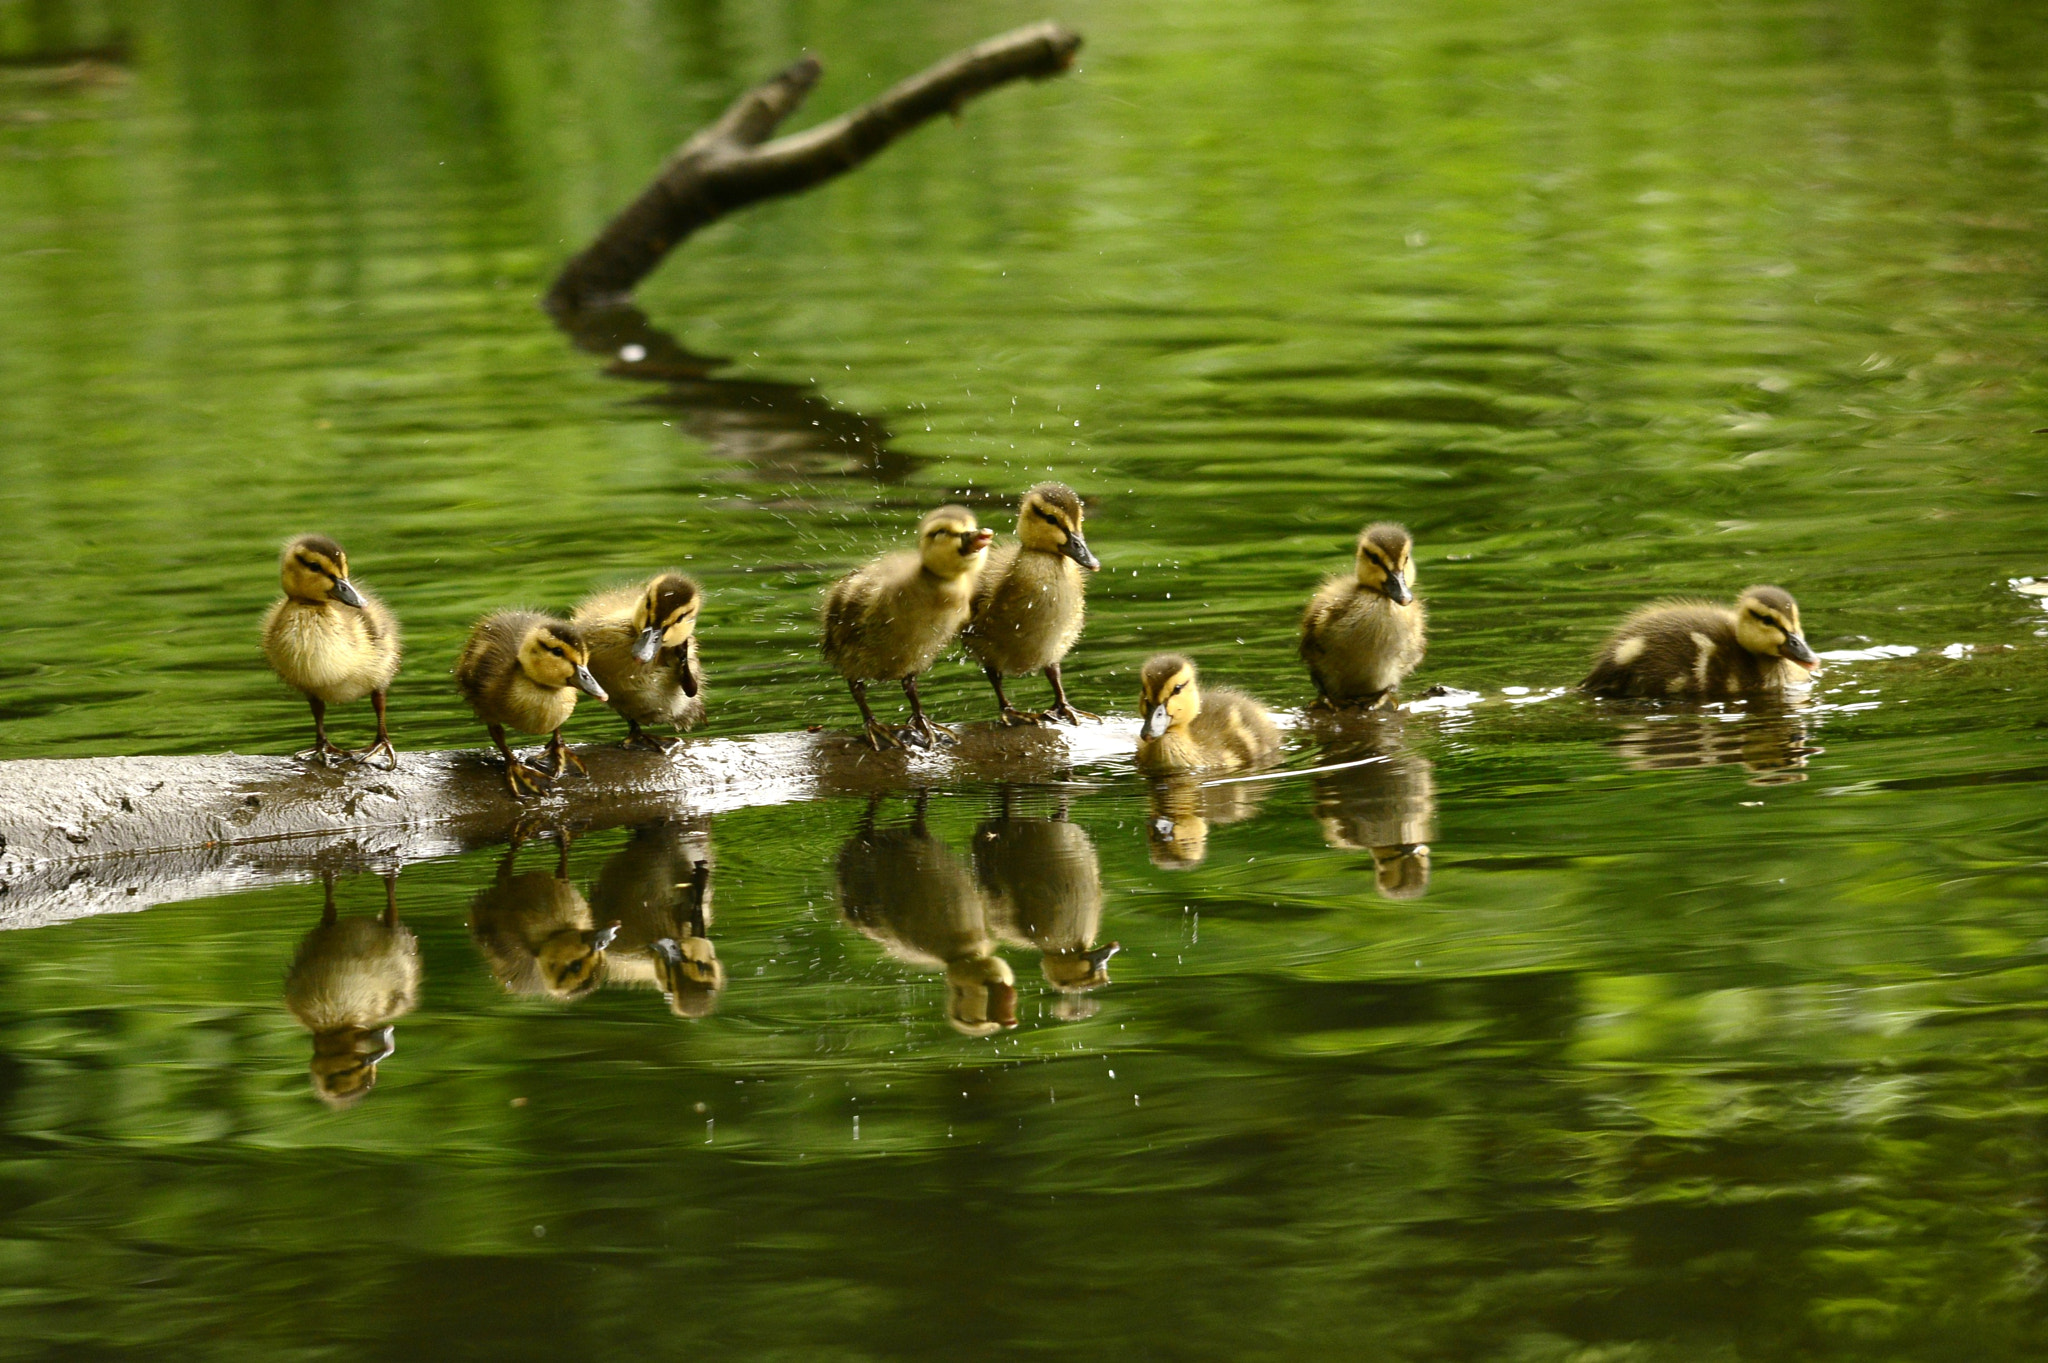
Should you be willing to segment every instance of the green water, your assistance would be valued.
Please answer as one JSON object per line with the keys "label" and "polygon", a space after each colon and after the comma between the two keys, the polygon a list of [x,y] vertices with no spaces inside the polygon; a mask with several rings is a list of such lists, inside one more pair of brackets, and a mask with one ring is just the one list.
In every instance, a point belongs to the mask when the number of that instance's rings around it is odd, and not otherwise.
{"label": "green water", "polygon": [[[691,1020],[624,976],[573,1002],[509,990],[490,927],[550,894],[593,923],[668,830],[611,831],[524,847],[504,892],[501,847],[406,867],[395,891],[423,976],[373,1093],[341,1112],[315,1099],[285,977],[322,908],[318,881],[0,936],[0,1358],[727,1357],[771,1358],[2022,1359],[2048,1346],[2047,614],[2010,579],[2045,575],[2048,21],[2020,1],[1083,3],[1058,13],[1090,42],[1070,78],[993,94],[817,193],[736,216],[688,244],[639,294],[652,324],[706,363],[633,378],[552,330],[533,303],[552,272],[684,133],[806,46],[830,65],[808,120],[1040,9],[934,4],[0,4],[0,758],[299,748],[307,723],[254,648],[285,534],[332,533],[409,632],[392,714],[401,750],[481,743],[445,675],[470,619],[678,562],[703,580],[712,733],[851,719],[812,642],[818,588],[955,496],[1007,531],[1016,490],[1050,473],[1084,492],[1101,572],[1068,682],[1081,706],[1128,717],[1145,654],[1170,645],[1282,707],[1305,701],[1291,622],[1364,519],[1411,526],[1434,637],[1418,677],[1485,697],[1335,740],[1294,732],[1288,766],[1386,761],[1199,793],[1151,790],[1110,754],[1048,788],[945,781],[927,802],[826,799],[722,814],[683,829],[708,862],[723,990]],[[1620,611],[1659,592],[1727,593],[1761,580],[1796,592],[1816,648],[1918,652],[1835,664],[1792,713],[1657,715],[1557,697]],[[980,904],[1021,1025],[991,1040],[957,1033],[911,899],[845,912],[846,857]],[[1082,887],[1050,934],[1123,945],[1093,993],[1054,989],[987,848],[1053,846]],[[986,717],[986,687],[956,658],[926,688],[940,719]],[[384,891],[366,875],[336,885],[344,916],[375,915]]]}

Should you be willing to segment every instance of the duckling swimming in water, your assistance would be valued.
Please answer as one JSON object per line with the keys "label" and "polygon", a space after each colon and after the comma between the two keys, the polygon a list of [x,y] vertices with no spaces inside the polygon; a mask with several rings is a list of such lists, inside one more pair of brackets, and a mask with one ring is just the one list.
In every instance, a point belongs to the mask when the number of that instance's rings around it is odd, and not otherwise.
{"label": "duckling swimming in water", "polygon": [[332,875],[324,876],[324,904],[320,924],[301,940],[285,980],[285,1005],[313,1035],[312,1084],[319,1098],[334,1108],[353,1106],[375,1085],[378,1064],[395,1052],[393,1024],[417,1007],[421,971],[416,940],[398,919],[394,877],[385,877],[385,909],[381,919],[338,918]]}
{"label": "duckling swimming in water", "polygon": [[1366,526],[1357,539],[1354,574],[1330,576],[1311,600],[1301,623],[1300,654],[1318,690],[1317,708],[1372,707],[1390,702],[1396,688],[1421,660],[1426,648],[1424,605],[1413,593],[1415,577],[1410,533],[1401,525],[1384,522]]}
{"label": "duckling swimming in water", "polygon": [[[961,506],[943,506],[925,516],[919,526],[917,550],[890,552],[839,580],[827,593],[822,611],[824,657],[846,680],[863,717],[867,741],[877,751],[899,744],[925,746],[952,739],[951,731],[930,721],[923,710],[915,681],[967,622],[977,578],[985,564],[991,533],[978,527],[973,515]],[[899,680],[912,708],[911,724],[893,735],[874,718],[865,694],[870,680]]]}
{"label": "duckling swimming in water", "polygon": [[[351,583],[346,555],[338,543],[321,535],[302,535],[288,542],[281,553],[280,574],[284,595],[267,611],[262,630],[264,655],[279,677],[307,697],[316,729],[316,746],[297,754],[298,759],[326,764],[339,758],[366,761],[381,752],[392,770],[398,764],[388,731],[385,696],[401,662],[401,641],[396,619],[381,601]],[[343,751],[326,737],[324,724],[327,705],[349,703],[367,695],[371,698],[377,722],[376,742],[356,754]]]}
{"label": "duckling swimming in water", "polygon": [[[609,696],[589,670],[589,654],[580,631],[570,623],[536,612],[507,610],[488,615],[475,625],[454,670],[459,690],[488,731],[505,760],[508,787],[517,799],[540,792],[541,784],[559,778],[566,764],[588,773],[563,744],[561,728],[573,712],[579,690],[603,702]],[[506,743],[505,730],[508,726],[530,734],[549,733],[550,769],[521,763]]]}
{"label": "duckling swimming in water", "polygon": [[1180,654],[1160,654],[1146,661],[1141,678],[1141,711],[1144,716],[1136,756],[1138,769],[1152,773],[1236,769],[1268,758],[1279,746],[1279,733],[1264,705],[1233,689],[1211,688],[1206,694],[1198,688],[1195,664]]}
{"label": "duckling swimming in water", "polygon": [[[1082,630],[1085,613],[1085,576],[1101,568],[1080,532],[1083,514],[1080,498],[1065,484],[1047,481],[1030,489],[1021,501],[1017,543],[993,549],[980,577],[962,642],[967,653],[981,664],[995,692],[1004,725],[1043,723],[1055,718],[1071,723],[1098,717],[1074,709],[1065,695],[1060,665]],[[1014,709],[1005,696],[1003,679],[1042,670],[1053,690],[1053,707],[1037,716]]]}
{"label": "duckling swimming in water", "polygon": [[1803,637],[1797,603],[1790,594],[1774,586],[1753,586],[1742,592],[1733,610],[1705,601],[1675,600],[1652,603],[1629,616],[1606,643],[1590,674],[1579,685],[1595,696],[1650,698],[1686,697],[1703,698],[1783,691],[1787,687],[1803,686],[1818,668],[1818,659]]}
{"label": "duckling swimming in water", "polygon": [[642,725],[667,724],[682,732],[701,721],[705,710],[695,631],[702,593],[693,579],[669,569],[637,587],[623,587],[595,593],[579,604],[571,617],[589,647],[589,669],[607,693],[608,703],[629,724],[628,747],[644,746],[668,753],[678,741],[644,733]]}

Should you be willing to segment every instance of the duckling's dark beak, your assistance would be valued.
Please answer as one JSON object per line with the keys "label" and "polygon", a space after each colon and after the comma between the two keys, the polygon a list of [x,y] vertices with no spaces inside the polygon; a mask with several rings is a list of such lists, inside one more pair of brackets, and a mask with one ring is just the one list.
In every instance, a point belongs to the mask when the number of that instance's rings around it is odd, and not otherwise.
{"label": "duckling's dark beak", "polygon": [[1003,983],[991,983],[988,987],[989,1008],[988,1015],[990,1019],[1005,1028],[1013,1028],[1018,1025],[1015,1013],[1016,993],[1014,986]]}
{"label": "duckling's dark beak", "polygon": [[677,670],[678,680],[686,696],[695,698],[699,693],[699,681],[693,667],[686,654],[680,661]]}
{"label": "duckling's dark beak", "polygon": [[1782,656],[1812,670],[1817,670],[1819,660],[1803,638],[1796,634],[1789,634],[1786,639],[1782,649]]}
{"label": "duckling's dark beak", "polygon": [[592,952],[603,951],[610,946],[620,929],[621,924],[615,921],[589,934],[588,939]]}
{"label": "duckling's dark beak", "polygon": [[1413,596],[1402,574],[1398,571],[1388,574],[1382,588],[1383,593],[1396,605],[1406,605],[1413,601]]}
{"label": "duckling's dark beak", "polygon": [[962,556],[970,556],[986,548],[992,540],[993,532],[985,528],[976,530],[962,536],[960,551]]}
{"label": "duckling's dark beak", "polygon": [[365,605],[364,599],[346,578],[338,578],[333,581],[329,594],[331,598],[349,606],[360,609]]}
{"label": "duckling's dark beak", "polygon": [[1081,534],[1077,531],[1071,533],[1062,548],[1062,552],[1086,570],[1091,572],[1098,571],[1101,566],[1098,559],[1093,555]]}
{"label": "duckling's dark beak", "polygon": [[680,966],[683,958],[678,944],[673,938],[663,937],[653,943],[653,949],[664,958],[671,967]]}
{"label": "duckling's dark beak", "polygon": [[1088,963],[1092,972],[1102,970],[1108,961],[1121,950],[1120,942],[1112,942],[1084,953],[1084,958]]}
{"label": "duckling's dark beak", "polygon": [[649,625],[637,638],[632,651],[635,660],[644,663],[653,660],[660,650],[664,631],[657,625]]}
{"label": "duckling's dark beak", "polygon": [[388,1025],[375,1031],[364,1033],[365,1037],[375,1041],[375,1050],[362,1056],[362,1064],[373,1066],[395,1053],[395,1029]]}
{"label": "duckling's dark beak", "polygon": [[1152,708],[1145,717],[1141,730],[1141,739],[1152,740],[1163,737],[1169,726],[1169,717],[1165,703],[1160,703]]}
{"label": "duckling's dark beak", "polygon": [[608,701],[608,694],[591,673],[586,666],[577,666],[574,672],[571,683],[575,687],[599,701]]}

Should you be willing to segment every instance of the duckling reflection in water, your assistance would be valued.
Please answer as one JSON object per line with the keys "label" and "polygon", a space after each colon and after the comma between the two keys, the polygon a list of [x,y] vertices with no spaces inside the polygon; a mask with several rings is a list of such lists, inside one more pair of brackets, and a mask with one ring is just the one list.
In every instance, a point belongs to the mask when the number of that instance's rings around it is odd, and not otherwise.
{"label": "duckling reflection in water", "polygon": [[984,896],[986,919],[994,935],[1010,945],[1034,948],[1041,953],[1040,969],[1045,981],[1066,996],[1090,992],[1109,983],[1108,962],[1121,948],[1118,942],[1097,946],[1103,902],[1099,856],[1088,833],[1070,820],[1063,800],[1051,818],[1023,817],[1012,814],[1014,792],[1006,786],[1002,793],[999,814],[976,827],[972,859]]}
{"label": "duckling reflection in water", "polygon": [[926,793],[919,790],[911,823],[889,828],[875,827],[881,796],[871,799],[856,832],[842,847],[836,868],[842,911],[848,922],[901,961],[944,972],[948,991],[947,1017],[953,1028],[970,1037],[984,1037],[1017,1025],[1015,978],[1008,964],[996,955],[983,899],[971,868],[926,827]]}
{"label": "duckling reflection in water", "polygon": [[1629,770],[1660,771],[1740,764],[1752,785],[1786,784],[1804,781],[1807,760],[1825,751],[1811,743],[1806,722],[1794,706],[1758,699],[1742,714],[1714,715],[1683,711],[1627,725],[1612,742]]}
{"label": "duckling reflection in water", "polygon": [[1327,746],[1321,765],[1335,770],[1317,770],[1311,777],[1315,815],[1330,848],[1368,851],[1373,859],[1376,889],[1383,897],[1394,900],[1419,899],[1427,890],[1431,871],[1430,848],[1435,810],[1432,764],[1424,757],[1401,746],[1398,722],[1388,715],[1380,720],[1385,732]]}
{"label": "duckling reflection in water", "polygon": [[1166,870],[1191,869],[1205,862],[1210,829],[1255,818],[1271,786],[1263,782],[1228,781],[1205,785],[1193,775],[1183,773],[1153,779],[1149,793],[1150,809],[1146,829],[1149,855],[1154,865]]}
{"label": "duckling reflection in water", "polygon": [[[962,642],[967,654],[980,663],[995,692],[1003,725],[1043,723],[1057,718],[1071,724],[1096,717],[1076,710],[1067,700],[1061,670],[1062,661],[1080,635],[1085,615],[1086,573],[1101,568],[1082,535],[1083,508],[1079,497],[1065,484],[1050,481],[1031,488],[1021,501],[1017,543],[993,550],[981,575]],[[1053,707],[1035,715],[1016,710],[1005,696],[1004,679],[1042,670],[1053,691]]]}
{"label": "duckling reflection in water", "polygon": [[[839,580],[828,590],[821,611],[823,656],[846,680],[861,713],[868,742],[877,752],[894,745],[932,746],[953,740],[952,731],[931,721],[924,712],[916,680],[966,624],[991,537],[964,506],[943,506],[925,516],[918,527],[918,548],[886,554]],[[867,701],[866,686],[873,680],[899,680],[912,709],[910,725],[894,733],[877,721]]]}
{"label": "duckling reflection in water", "polygon": [[469,930],[493,975],[509,993],[523,995],[542,995],[565,1002],[583,997],[596,987],[605,969],[605,953],[621,925],[615,921],[597,928],[589,904],[568,879],[568,838],[560,834],[560,850],[554,871],[514,873],[519,843],[508,846],[492,883],[479,892],[471,904]]}
{"label": "duckling reflection in water", "polygon": [[705,709],[695,630],[702,596],[696,581],[670,569],[642,584],[597,592],[578,605],[571,618],[588,645],[590,670],[606,693],[608,703],[630,726],[626,746],[670,752],[680,740],[647,735],[642,725],[666,725],[681,733],[702,720]]}
{"label": "duckling reflection in water", "polygon": [[[263,621],[262,638],[265,657],[280,678],[306,696],[314,720],[316,744],[295,756],[324,764],[340,759],[366,761],[381,753],[393,770],[398,764],[388,731],[387,693],[401,663],[401,643],[396,619],[380,600],[351,583],[345,551],[335,541],[320,535],[302,535],[285,544],[279,565],[283,596],[271,606]],[[324,730],[327,705],[352,702],[370,696],[378,726],[375,743],[358,753],[347,752],[330,742]]]}
{"label": "duckling reflection in water", "polygon": [[1200,688],[1195,663],[1180,654],[1160,654],[1148,659],[1141,673],[1141,727],[1135,759],[1139,770],[1155,774],[1207,770],[1230,770],[1253,765],[1271,756],[1279,747],[1279,733],[1264,705],[1247,695],[1224,687]]}
{"label": "duckling reflection in water", "polygon": [[695,1019],[712,1013],[727,979],[710,937],[712,860],[708,833],[674,820],[661,820],[634,828],[625,846],[605,863],[590,891],[590,905],[597,919],[616,919],[620,927],[605,956],[605,985],[658,987],[675,1016]]}
{"label": "duckling reflection in water", "polygon": [[1802,635],[1798,604],[1789,593],[1770,585],[1746,588],[1732,610],[1705,601],[1676,600],[1653,603],[1630,615],[1609,639],[1581,688],[1597,697],[1706,698],[1782,692],[1789,687],[1804,687],[1818,667],[1818,659]]}
{"label": "duckling reflection in water", "polygon": [[1411,535],[1401,524],[1379,523],[1366,526],[1357,539],[1353,574],[1330,577],[1312,599],[1302,619],[1299,652],[1318,690],[1317,708],[1374,707],[1390,703],[1399,684],[1420,663],[1426,648],[1424,604],[1412,593],[1415,580]]}
{"label": "duckling reflection in water", "polygon": [[416,1008],[421,972],[415,936],[399,921],[395,897],[395,877],[385,877],[385,910],[380,919],[338,918],[332,875],[323,877],[323,910],[320,924],[302,939],[286,976],[284,998],[289,1010],[314,1035],[310,1075],[315,1093],[333,1108],[347,1108],[361,1099],[376,1083],[378,1064],[395,1052],[394,1023]]}

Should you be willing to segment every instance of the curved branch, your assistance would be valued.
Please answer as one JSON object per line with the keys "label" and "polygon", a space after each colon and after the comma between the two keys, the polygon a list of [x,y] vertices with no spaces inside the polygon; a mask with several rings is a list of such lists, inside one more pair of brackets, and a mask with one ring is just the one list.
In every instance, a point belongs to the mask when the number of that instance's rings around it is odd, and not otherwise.
{"label": "curved branch", "polygon": [[818,59],[808,55],[736,101],[717,121],[690,138],[664,165],[653,181],[559,272],[544,303],[558,317],[619,302],[686,237],[728,213],[761,200],[802,191],[853,168],[939,112],[954,112],[976,95],[1018,79],[1045,79],[1067,70],[1082,43],[1079,35],[1057,23],[1045,22],[1013,31],[957,53],[894,87],[866,105],[807,131],[764,141],[803,101],[822,73]]}

